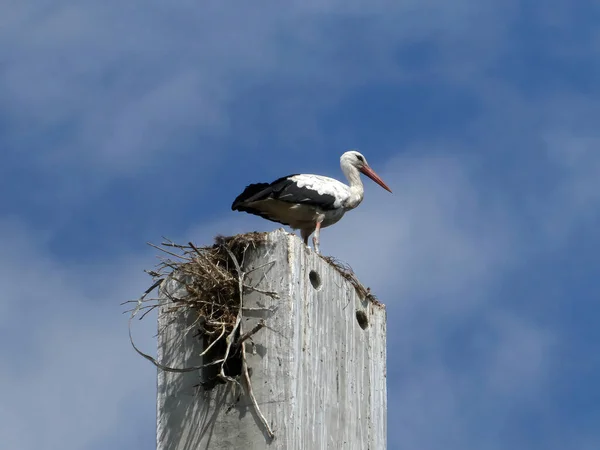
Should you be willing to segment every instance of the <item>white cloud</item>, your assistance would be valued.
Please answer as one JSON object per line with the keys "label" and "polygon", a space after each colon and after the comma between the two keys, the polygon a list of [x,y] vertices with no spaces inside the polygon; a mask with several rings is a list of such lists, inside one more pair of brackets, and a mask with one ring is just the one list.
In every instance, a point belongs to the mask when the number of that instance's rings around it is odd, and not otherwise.
{"label": "white cloud", "polygon": [[[24,450],[39,448],[73,450],[91,448],[100,440],[114,435],[117,442],[126,441],[138,432],[133,426],[127,405],[136,404],[136,417],[143,417],[150,425],[154,415],[155,369],[133,352],[128,343],[126,331],[126,316],[120,315],[123,308],[119,303],[138,295],[147,281],[141,272],[142,260],[135,258],[113,262],[111,266],[101,267],[71,268],[56,261],[47,252],[44,245],[26,227],[2,222],[0,226],[3,251],[0,261],[0,281],[4,288],[0,301],[4,363],[0,371],[0,389],[2,400],[0,430],[5,448]],[[152,336],[156,327],[151,319],[135,328],[143,348],[153,349]]]}
{"label": "white cloud", "polygon": [[557,343],[557,336],[535,324],[530,320],[498,310],[491,309],[488,313],[487,324],[495,342],[490,348],[491,352],[483,357],[488,363],[484,376],[485,384],[495,395],[523,402],[533,399],[535,401],[537,397],[544,394],[545,384],[548,380],[548,372],[552,364],[559,363],[552,360],[553,351]]}
{"label": "white cloud", "polygon": [[[325,251],[341,256],[374,285],[384,285],[393,280],[397,298],[418,296],[420,300],[441,301],[442,297],[461,292],[467,287],[474,293],[512,258],[509,247],[513,240],[514,226],[503,211],[470,180],[469,169],[460,160],[450,157],[424,157],[420,158],[400,157],[392,161],[381,174],[395,192],[389,194],[367,180],[365,200],[358,209],[349,213],[340,224],[323,231],[322,240]],[[474,301],[474,295],[464,301]]]}
{"label": "white cloud", "polygon": [[[389,424],[391,441],[403,449],[501,448],[478,437],[479,412],[499,397],[505,398],[492,420],[510,420],[510,405],[541,401],[547,373],[557,364],[551,351],[559,337],[495,298],[494,289],[512,271],[533,260],[532,248],[562,240],[597,213],[599,168],[594,100],[565,94],[553,99],[532,99],[485,73],[510,45],[503,40],[517,3],[463,1],[458,3],[381,1],[363,4],[334,1],[297,2],[285,9],[273,2],[264,8],[240,2],[234,10],[220,2],[135,3],[89,2],[27,5],[22,2],[3,2],[0,30],[0,56],[6,61],[0,85],[3,114],[10,116],[10,144],[46,172],[84,167],[83,174],[131,174],[160,157],[173,155],[182,137],[231,133],[236,101],[251,87],[282,84],[298,87],[295,94],[280,104],[277,126],[270,127],[294,145],[297,136],[320,133],[315,113],[331,107],[353,87],[374,81],[395,82],[416,75],[396,62],[396,48],[434,37],[441,50],[434,65],[449,81],[463,83],[482,101],[482,112],[466,131],[482,150],[518,151],[558,170],[545,196],[533,195],[532,214],[524,219],[501,193],[482,190],[481,173],[454,148],[439,151],[427,143],[412,153],[426,156],[397,158],[380,170],[394,190],[393,196],[368,183],[365,203],[336,226],[322,232],[322,250],[352,264],[358,275],[389,307],[390,406],[395,421]],[[123,405],[136,405],[134,415],[151,424],[153,415],[155,369],[130,350],[118,302],[137,295],[148,280],[140,271],[148,266],[148,258],[121,259],[105,267],[72,267],[55,260],[45,247],[45,236],[36,236],[18,223],[3,223],[0,280],[6,288],[0,304],[0,322],[15,345],[8,353],[13,361],[0,370],[3,403],[0,407],[0,432],[9,448],[86,449],[111,434],[119,434],[133,419],[125,416]],[[270,223],[231,213],[225,219],[189,231],[189,238],[205,244],[214,234],[276,228]],[[473,366],[456,367],[460,352],[449,344],[454,330],[465,330],[461,343],[475,346]],[[152,349],[150,320],[139,329],[143,347]],[[542,239],[529,243],[527,227],[546,230]],[[247,139],[255,125],[249,120],[234,131]],[[430,156],[452,152],[452,157]],[[350,19],[345,26],[335,20]],[[530,170],[547,173],[535,165]],[[547,20],[558,21],[556,12]]]}
{"label": "white cloud", "polygon": [[[412,341],[410,346],[403,345],[401,341],[416,331],[414,326],[401,331],[388,347],[388,359],[394,359],[397,366],[388,372],[390,418],[388,423],[390,448],[405,448],[409,450],[460,449],[474,449],[491,450],[507,448],[539,448],[526,446],[510,432],[510,423],[516,416],[515,412],[529,408],[535,409],[546,402],[548,375],[557,362],[552,359],[551,342],[547,332],[516,318],[500,313],[504,322],[490,325],[491,333],[484,332],[484,345],[479,344],[482,337],[474,333],[470,325],[462,324],[469,338],[461,342],[465,349],[451,349],[442,343],[452,337],[433,327],[429,327],[430,341],[438,341],[436,346]],[[476,353],[468,352],[474,346],[478,347]],[[492,316],[492,323],[498,321]],[[499,436],[495,440],[489,436]]]}
{"label": "white cloud", "polygon": [[582,222],[588,222],[598,216],[598,207],[600,203],[600,154],[598,150],[600,143],[600,139],[597,134],[558,132],[548,134],[545,140],[546,145],[547,157],[554,166],[556,173],[556,180],[554,194],[556,201],[547,209],[544,227],[549,236],[554,239],[564,240],[572,229],[577,227]]}
{"label": "white cloud", "polygon": [[[396,80],[409,69],[397,67],[395,48],[409,41],[442,36],[441,42],[453,42],[457,37],[466,38],[465,25],[485,31],[495,43],[503,32],[497,25],[510,18],[510,8],[498,7],[496,3],[464,0],[447,8],[444,3],[389,2],[343,4],[336,2],[296,2],[286,7],[271,3],[262,7],[238,2],[235,7],[217,2],[172,2],[167,6],[158,3],[134,2],[125,6],[117,2],[36,2],[35,7],[9,2],[3,10],[11,11],[0,35],[0,41],[12,43],[1,47],[5,63],[0,90],[4,112],[9,114],[13,127],[10,137],[12,144],[31,156],[40,155],[39,163],[76,163],[95,173],[109,171],[134,172],[156,156],[173,152],[171,141],[181,134],[215,135],[229,132],[229,117],[234,114],[232,101],[249,87],[280,81],[305,93],[291,102],[301,100],[310,85],[310,102],[305,101],[306,115],[328,106],[351,87],[374,80]],[[56,137],[55,145],[47,140],[42,149],[34,144],[21,149],[33,136],[46,137],[49,133]],[[344,27],[343,17],[364,19],[354,26]],[[358,45],[356,52],[347,52],[354,42]],[[26,135],[17,131],[28,123]],[[355,62],[357,53],[361,55],[360,65]],[[324,90],[328,96],[314,95]],[[282,100],[281,109],[286,110],[286,102]]]}

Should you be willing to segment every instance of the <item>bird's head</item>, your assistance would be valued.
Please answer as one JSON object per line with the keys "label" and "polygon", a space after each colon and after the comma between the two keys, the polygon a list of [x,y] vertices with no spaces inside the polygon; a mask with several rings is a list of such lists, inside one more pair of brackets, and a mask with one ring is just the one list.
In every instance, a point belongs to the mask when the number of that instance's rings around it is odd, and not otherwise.
{"label": "bird's head", "polygon": [[351,150],[346,152],[341,156],[340,160],[342,168],[350,166],[356,168],[357,170],[373,180],[375,182],[390,193],[392,192],[385,182],[371,169],[365,157],[359,152],[355,150]]}

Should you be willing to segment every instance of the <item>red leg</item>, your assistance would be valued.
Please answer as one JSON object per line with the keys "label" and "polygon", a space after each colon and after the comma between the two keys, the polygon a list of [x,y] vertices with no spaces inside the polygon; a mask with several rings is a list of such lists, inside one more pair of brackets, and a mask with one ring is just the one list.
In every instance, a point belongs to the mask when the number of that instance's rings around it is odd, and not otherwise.
{"label": "red leg", "polygon": [[320,240],[320,231],[322,219],[318,221],[317,221],[313,237],[313,245],[314,249],[317,254],[320,254],[320,250],[319,246]]}

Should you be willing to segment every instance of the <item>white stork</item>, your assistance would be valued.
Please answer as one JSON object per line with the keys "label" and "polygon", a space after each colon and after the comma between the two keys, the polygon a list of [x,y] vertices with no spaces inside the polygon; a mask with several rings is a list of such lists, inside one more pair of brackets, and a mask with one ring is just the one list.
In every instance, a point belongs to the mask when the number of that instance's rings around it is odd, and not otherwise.
{"label": "white stork", "polygon": [[340,158],[341,169],[349,182],[349,186],[329,177],[307,174],[295,174],[280,178],[270,183],[251,184],[236,198],[232,205],[232,210],[243,211],[300,230],[304,243],[308,246],[308,238],[314,231],[313,244],[315,251],[319,254],[319,239],[320,229],[334,224],[340,220],[346,212],[355,208],[363,201],[364,189],[360,176],[361,172],[391,193],[392,191],[370,167],[362,154],[356,151],[347,151]]}

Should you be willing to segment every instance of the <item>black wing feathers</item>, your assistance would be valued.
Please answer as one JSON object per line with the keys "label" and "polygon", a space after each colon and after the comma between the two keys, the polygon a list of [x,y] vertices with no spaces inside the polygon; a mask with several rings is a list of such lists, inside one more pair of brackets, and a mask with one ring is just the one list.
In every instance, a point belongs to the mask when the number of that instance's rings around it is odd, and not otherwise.
{"label": "black wing feathers", "polygon": [[[288,175],[288,176],[280,178],[271,183],[261,183],[249,185],[235,200],[232,205],[232,210],[238,210],[257,214],[253,208],[250,212],[243,204],[270,198],[291,203],[306,204],[316,206],[324,210],[334,209],[335,196],[327,194],[320,194],[315,190],[304,188],[299,188],[296,182],[289,179],[296,175]],[[267,218],[269,217],[261,216]]]}
{"label": "black wing feathers", "polygon": [[248,185],[245,189],[234,201],[232,205],[232,210],[238,210],[242,211],[241,207],[243,203],[247,203],[255,201],[262,200],[269,198],[276,198],[277,192],[282,189],[281,185],[287,181],[289,182],[288,178],[295,175],[288,175],[288,176],[280,178],[270,183],[257,183]]}

